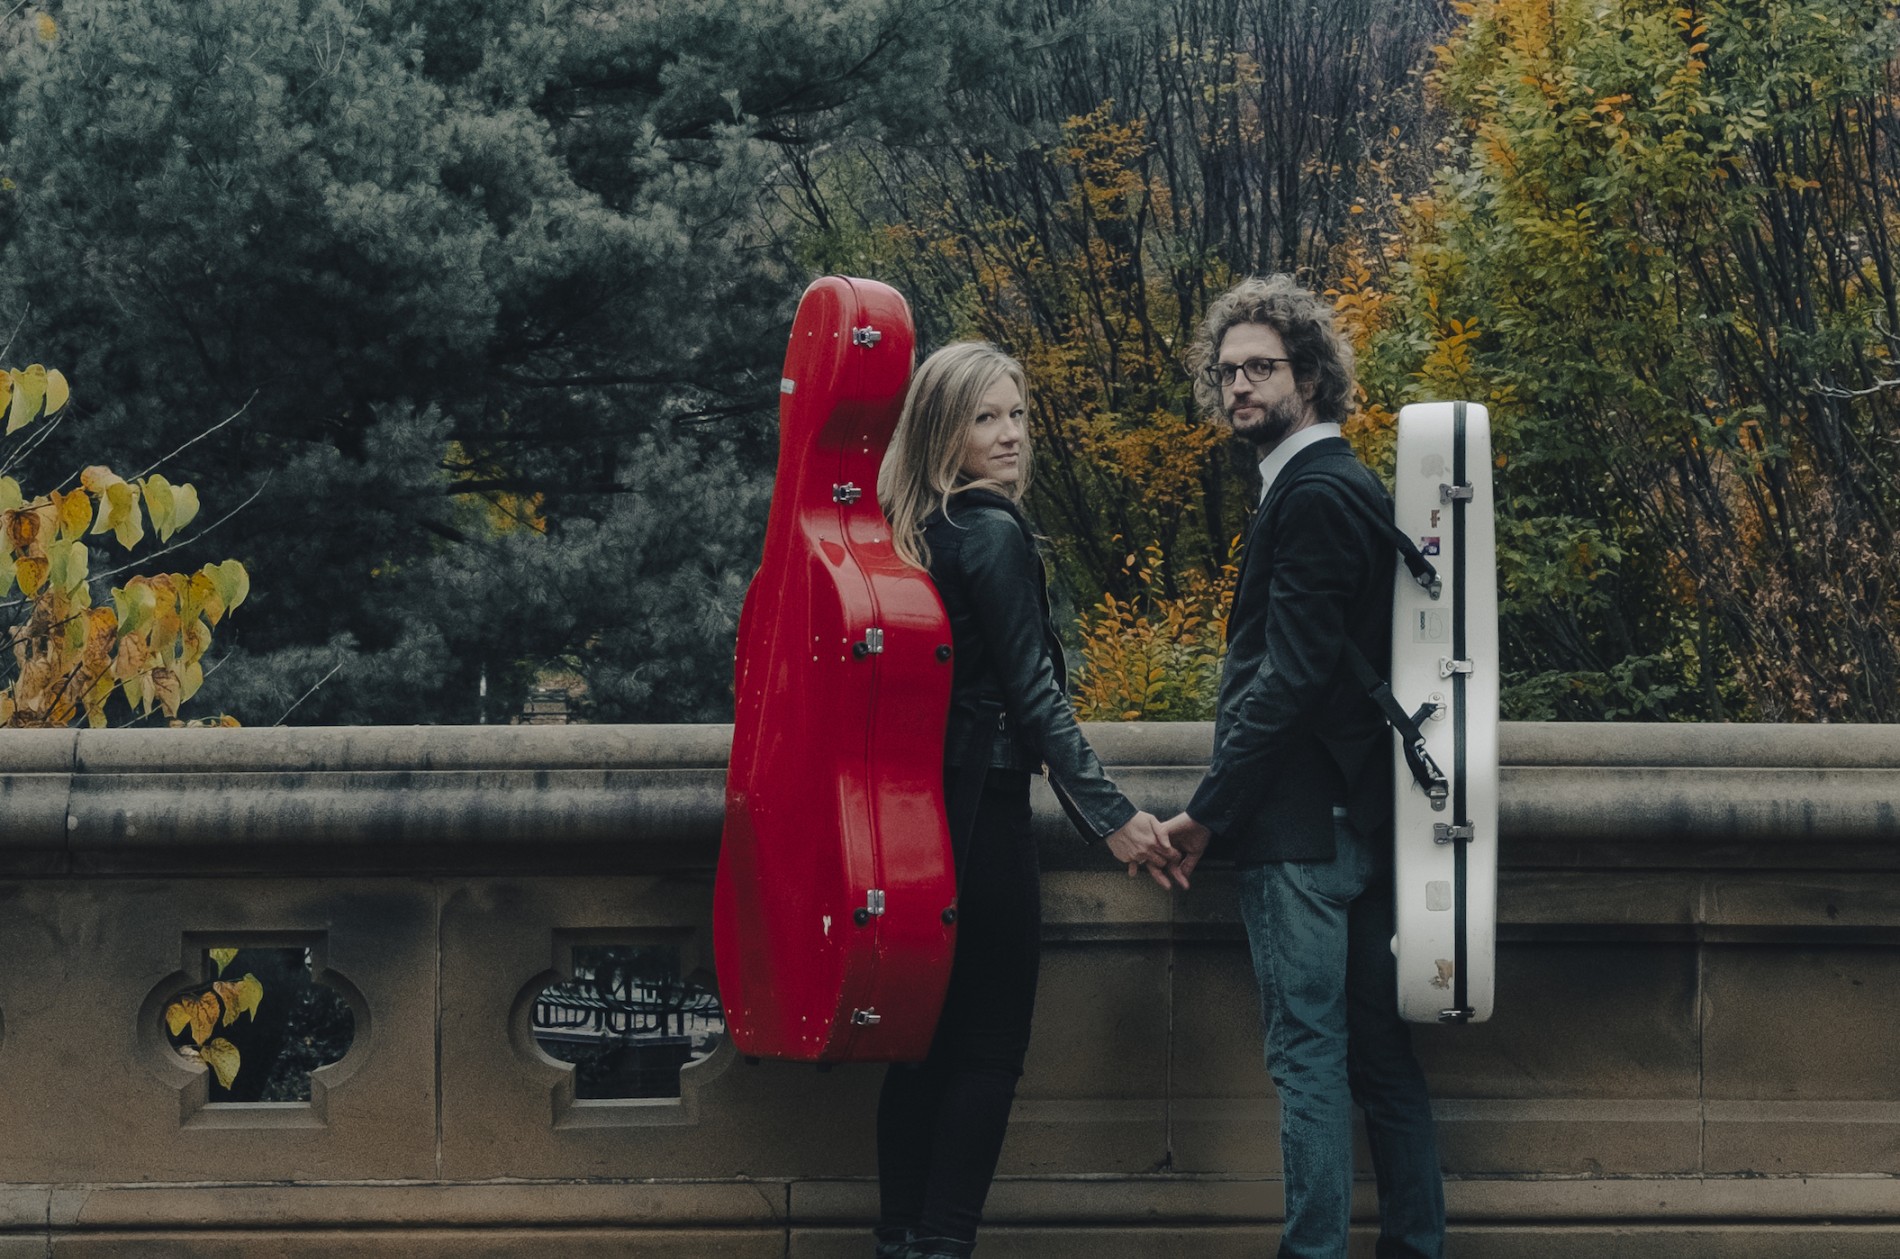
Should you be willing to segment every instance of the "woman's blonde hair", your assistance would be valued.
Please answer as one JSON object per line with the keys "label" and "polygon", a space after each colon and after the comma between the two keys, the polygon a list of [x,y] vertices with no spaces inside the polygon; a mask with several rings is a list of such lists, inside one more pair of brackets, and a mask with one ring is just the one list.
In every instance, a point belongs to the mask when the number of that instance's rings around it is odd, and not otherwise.
{"label": "woman's blonde hair", "polygon": [[879,473],[877,489],[879,503],[892,527],[894,548],[905,561],[922,569],[929,565],[929,552],[923,536],[923,523],[934,511],[947,509],[951,495],[979,486],[1019,502],[1029,484],[1032,457],[1026,429],[1022,443],[1018,480],[1011,486],[989,478],[969,480],[960,473],[969,435],[984,394],[1005,376],[1016,384],[1027,406],[1026,375],[1018,362],[989,342],[969,341],[950,344],[930,355],[917,369]]}

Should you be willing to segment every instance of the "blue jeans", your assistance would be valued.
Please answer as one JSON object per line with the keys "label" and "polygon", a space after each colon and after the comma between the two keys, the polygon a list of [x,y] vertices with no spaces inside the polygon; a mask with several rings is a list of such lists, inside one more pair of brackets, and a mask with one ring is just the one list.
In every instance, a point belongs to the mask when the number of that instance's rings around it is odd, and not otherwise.
{"label": "blue jeans", "polygon": [[1241,909],[1261,994],[1268,1066],[1279,1095],[1287,1213],[1279,1259],[1343,1259],[1347,1252],[1353,1171],[1352,1106],[1363,1108],[1379,1196],[1378,1259],[1440,1259],[1444,1244],[1443,1188],[1426,1082],[1411,1049],[1409,1030],[1397,1013],[1395,960],[1390,949],[1394,919],[1390,845],[1369,843],[1335,810],[1336,854],[1330,862],[1276,862],[1241,869]]}

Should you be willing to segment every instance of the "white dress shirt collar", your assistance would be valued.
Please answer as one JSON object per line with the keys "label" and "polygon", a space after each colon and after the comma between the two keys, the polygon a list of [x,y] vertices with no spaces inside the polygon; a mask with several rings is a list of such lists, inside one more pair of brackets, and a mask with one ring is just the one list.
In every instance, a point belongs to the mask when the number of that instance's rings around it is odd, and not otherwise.
{"label": "white dress shirt collar", "polygon": [[1320,422],[1300,430],[1285,438],[1262,458],[1259,465],[1262,478],[1260,501],[1263,502],[1278,475],[1299,451],[1321,440],[1343,436],[1340,423]]}

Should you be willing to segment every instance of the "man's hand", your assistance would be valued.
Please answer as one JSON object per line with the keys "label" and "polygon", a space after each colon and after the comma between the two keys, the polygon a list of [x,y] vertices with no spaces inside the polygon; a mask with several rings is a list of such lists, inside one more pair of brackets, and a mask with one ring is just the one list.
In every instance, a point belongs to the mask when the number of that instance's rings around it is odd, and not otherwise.
{"label": "man's hand", "polygon": [[1178,855],[1176,864],[1170,870],[1182,888],[1189,887],[1189,877],[1204,854],[1212,834],[1207,827],[1196,821],[1183,811],[1161,824],[1165,836]]}
{"label": "man's hand", "polygon": [[1168,874],[1180,859],[1155,816],[1142,810],[1105,840],[1115,859],[1126,864],[1131,878],[1143,867],[1163,889],[1170,887]]}

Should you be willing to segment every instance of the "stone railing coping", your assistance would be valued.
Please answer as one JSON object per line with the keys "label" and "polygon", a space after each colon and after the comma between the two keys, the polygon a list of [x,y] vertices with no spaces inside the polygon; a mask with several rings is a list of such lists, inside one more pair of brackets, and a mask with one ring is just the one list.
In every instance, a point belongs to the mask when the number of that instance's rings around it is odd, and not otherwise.
{"label": "stone railing coping", "polygon": [[[0,734],[0,869],[17,873],[202,871],[283,873],[337,869],[394,873],[445,869],[706,869],[717,849],[730,726],[550,726],[21,731]],[[1687,725],[1516,723],[1501,728],[1503,863],[1541,867],[1679,864],[1694,844],[1714,863],[1900,868],[1900,726]],[[1086,730],[1126,792],[1156,813],[1178,808],[1192,791],[1213,741],[1210,723],[1100,723]],[[1056,867],[1076,862],[1080,850],[1048,798],[1037,807],[1046,858]]]}

